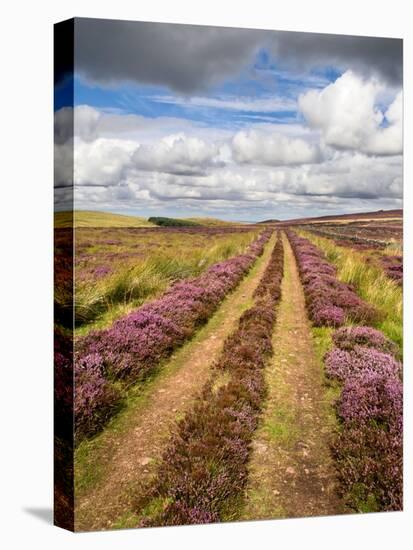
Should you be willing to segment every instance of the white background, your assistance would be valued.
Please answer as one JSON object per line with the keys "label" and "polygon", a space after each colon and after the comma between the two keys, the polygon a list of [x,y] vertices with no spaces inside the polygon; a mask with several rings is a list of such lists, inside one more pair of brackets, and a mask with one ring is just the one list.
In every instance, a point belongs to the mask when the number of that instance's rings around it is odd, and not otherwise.
{"label": "white background", "polygon": [[[231,524],[215,526],[152,529],[75,535],[51,526],[52,486],[52,201],[53,150],[52,145],[52,23],[75,16],[81,16],[220,25],[273,29],[404,37],[405,65],[405,270],[406,274],[405,303],[411,303],[411,279],[412,193],[411,133],[412,109],[412,26],[407,1],[351,0],[308,1],[288,0],[284,2],[256,0],[249,2],[214,0],[200,2],[195,0],[105,1],[101,0],[24,2],[17,0],[1,4],[1,102],[0,135],[2,139],[0,171],[0,199],[1,246],[0,265],[1,382],[0,481],[0,542],[3,548],[89,548],[181,548],[254,548],[267,545],[271,548],[298,548],[337,549],[362,548],[407,548],[407,535],[412,533],[412,483],[410,472],[406,471],[405,512],[386,514]],[[412,369],[411,340],[407,339],[405,366],[406,424],[410,432]],[[406,437],[405,465],[412,465],[411,438]],[[405,334],[412,334],[411,312],[406,311]]]}

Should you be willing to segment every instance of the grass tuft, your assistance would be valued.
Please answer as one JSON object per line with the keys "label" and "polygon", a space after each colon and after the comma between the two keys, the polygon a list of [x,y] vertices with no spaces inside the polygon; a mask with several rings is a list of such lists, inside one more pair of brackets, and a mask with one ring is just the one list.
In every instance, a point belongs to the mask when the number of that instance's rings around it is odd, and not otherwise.
{"label": "grass tuft", "polygon": [[389,279],[379,267],[367,264],[361,254],[354,250],[338,246],[329,240],[306,233],[305,236],[323,251],[326,255],[328,260],[337,267],[339,280],[354,286],[361,298],[378,309],[381,314],[374,326],[379,329],[402,349],[403,345],[403,300],[402,289],[393,281]]}

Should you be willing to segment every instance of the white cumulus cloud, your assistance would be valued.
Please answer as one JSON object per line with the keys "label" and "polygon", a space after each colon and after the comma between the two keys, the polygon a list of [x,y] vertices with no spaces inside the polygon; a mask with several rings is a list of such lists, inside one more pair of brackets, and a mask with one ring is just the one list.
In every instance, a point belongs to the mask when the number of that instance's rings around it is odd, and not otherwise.
{"label": "white cumulus cloud", "polygon": [[244,130],[235,134],[232,143],[233,158],[239,163],[254,164],[261,164],[271,166],[293,165],[316,162],[320,160],[320,152],[318,148],[304,139],[291,137],[273,132],[268,132],[261,130]]}
{"label": "white cumulus cloud", "polygon": [[131,156],[136,147],[135,143],[124,140],[106,139],[100,138],[90,142],[85,142],[80,139],[75,139],[74,150],[74,182],[76,186],[101,186],[116,185],[124,179],[131,165]]}
{"label": "white cumulus cloud", "polygon": [[327,145],[340,149],[350,149],[369,154],[384,155],[400,154],[402,150],[402,96],[401,91],[388,109],[383,111],[378,104],[383,88],[382,84],[375,79],[366,80],[351,71],[347,71],[333,83],[322,90],[312,90],[299,97],[299,107],[309,125],[313,128],[320,130],[322,137]]}
{"label": "white cumulus cloud", "polygon": [[147,145],[140,145],[135,151],[132,157],[132,161],[135,167],[141,170],[164,172],[168,173],[189,175],[190,174],[203,174],[206,168],[221,165],[219,158],[220,152],[219,148],[214,142],[208,143],[196,137],[189,137],[182,133],[168,136],[153,144]]}

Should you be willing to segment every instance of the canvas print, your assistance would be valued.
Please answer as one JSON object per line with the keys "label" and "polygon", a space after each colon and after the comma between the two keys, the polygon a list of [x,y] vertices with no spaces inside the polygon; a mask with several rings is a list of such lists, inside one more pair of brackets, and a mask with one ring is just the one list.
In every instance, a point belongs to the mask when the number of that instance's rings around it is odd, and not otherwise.
{"label": "canvas print", "polygon": [[403,508],[403,334],[402,311],[403,255],[403,156],[402,39],[76,18],[55,25],[54,147],[55,151],[55,408],[55,524],[70,530],[89,531],[395,511]]}

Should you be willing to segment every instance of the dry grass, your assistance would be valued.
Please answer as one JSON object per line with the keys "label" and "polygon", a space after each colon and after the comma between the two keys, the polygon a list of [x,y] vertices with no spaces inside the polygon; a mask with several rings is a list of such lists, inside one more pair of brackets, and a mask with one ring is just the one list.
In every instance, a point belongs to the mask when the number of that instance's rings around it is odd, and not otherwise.
{"label": "dry grass", "polygon": [[54,223],[56,228],[68,228],[72,226],[74,221],[74,227],[155,227],[155,225],[149,222],[146,218],[134,216],[129,216],[111,213],[110,212],[88,211],[76,211],[72,212],[56,212],[54,218]]}

